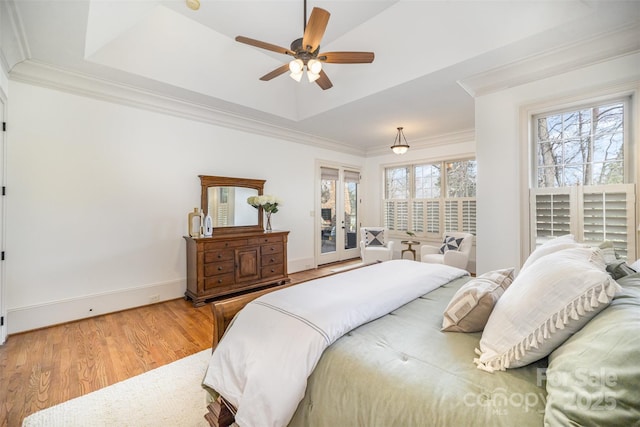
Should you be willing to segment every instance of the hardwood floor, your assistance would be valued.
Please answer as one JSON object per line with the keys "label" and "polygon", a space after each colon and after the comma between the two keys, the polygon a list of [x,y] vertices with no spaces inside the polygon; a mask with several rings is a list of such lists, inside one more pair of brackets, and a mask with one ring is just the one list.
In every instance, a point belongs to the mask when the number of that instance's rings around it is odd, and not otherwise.
{"label": "hardwood floor", "polygon": [[[132,377],[211,347],[212,331],[212,314],[208,304],[195,309],[189,300],[179,299],[91,318],[9,336],[5,344],[0,347],[0,427],[19,427],[24,418],[32,413]],[[333,264],[316,269],[290,274],[291,280],[295,283],[330,274],[337,265]],[[359,262],[357,258],[338,265],[343,266]]]}

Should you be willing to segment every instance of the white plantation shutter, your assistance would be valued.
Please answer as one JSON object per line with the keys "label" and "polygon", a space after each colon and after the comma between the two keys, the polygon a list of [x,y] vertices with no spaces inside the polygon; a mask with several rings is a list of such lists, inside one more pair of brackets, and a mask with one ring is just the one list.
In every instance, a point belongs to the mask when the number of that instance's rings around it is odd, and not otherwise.
{"label": "white plantation shutter", "polygon": [[439,238],[441,234],[440,227],[440,200],[431,200],[426,202],[426,213],[427,211],[426,220],[427,220],[426,227],[426,232],[436,234]]}
{"label": "white plantation shutter", "polygon": [[438,239],[442,238],[440,231],[440,201],[437,199],[422,199],[412,201],[412,219],[411,230],[422,235]]}
{"label": "white plantation shutter", "polygon": [[531,204],[532,210],[531,217],[536,219],[533,225],[533,235],[531,240],[533,245],[532,250],[549,240],[562,235],[570,234],[572,228],[570,223],[571,219],[571,188],[554,189],[535,189],[531,190]]}
{"label": "white plantation shutter", "polygon": [[531,217],[536,219],[532,226],[532,250],[546,241],[565,234],[574,234],[578,241],[597,243],[607,240],[613,242],[617,255],[623,259],[634,254],[635,242],[635,184],[618,184],[602,186],[576,186],[565,188],[544,188],[532,189],[530,193]]}
{"label": "white plantation shutter", "polygon": [[409,215],[408,209],[409,203],[407,200],[385,200],[384,217],[384,225],[390,230],[407,230]]}
{"label": "white plantation shutter", "polygon": [[395,230],[395,203],[392,201],[384,201],[384,216],[383,220],[386,227],[390,230]]}
{"label": "white plantation shutter", "polygon": [[229,209],[228,204],[219,204],[217,205],[216,216],[216,220],[215,224],[221,224],[228,225],[229,223]]}
{"label": "white plantation shutter", "polygon": [[425,228],[425,206],[426,202],[422,200],[414,200],[412,203],[412,223],[411,230],[416,233],[420,233],[424,232]]}
{"label": "white plantation shutter", "polygon": [[470,199],[461,201],[462,205],[462,224],[461,231],[470,233],[476,235],[476,199]]}
{"label": "white plantation shutter", "polygon": [[459,231],[458,223],[459,225],[458,217],[459,207],[458,200],[445,200],[444,225],[444,231]]}
{"label": "white plantation shutter", "polygon": [[455,199],[445,199],[444,206],[444,231],[468,232],[475,235],[476,231],[476,202],[475,198],[457,198]]}
{"label": "white plantation shutter", "polygon": [[634,213],[635,199],[634,184],[617,185],[585,187],[582,193],[582,237],[585,242],[601,242],[605,240],[613,242],[617,255],[624,259],[631,253],[636,242],[629,242],[635,235],[634,224]]}
{"label": "white plantation shutter", "polygon": [[406,200],[396,201],[396,230],[407,230],[409,221],[409,202]]}

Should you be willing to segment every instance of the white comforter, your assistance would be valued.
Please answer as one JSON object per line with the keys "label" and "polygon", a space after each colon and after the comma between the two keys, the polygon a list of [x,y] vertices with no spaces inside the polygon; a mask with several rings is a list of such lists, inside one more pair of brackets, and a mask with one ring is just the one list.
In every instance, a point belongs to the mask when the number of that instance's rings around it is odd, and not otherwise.
{"label": "white comforter", "polygon": [[236,421],[241,427],[261,426],[284,426],[288,424],[305,392],[307,379],[315,367],[324,349],[347,332],[365,323],[380,317],[456,278],[468,274],[464,270],[437,264],[429,264],[406,260],[393,260],[318,279],[267,294],[251,302],[238,314],[212,355],[203,383],[217,391],[237,408]]}

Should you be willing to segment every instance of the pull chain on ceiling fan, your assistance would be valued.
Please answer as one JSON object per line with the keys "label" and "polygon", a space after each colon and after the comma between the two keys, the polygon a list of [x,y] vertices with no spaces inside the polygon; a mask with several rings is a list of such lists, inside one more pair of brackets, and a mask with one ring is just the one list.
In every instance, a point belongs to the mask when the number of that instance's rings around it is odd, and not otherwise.
{"label": "pull chain on ceiling fan", "polygon": [[314,7],[307,23],[306,20],[306,0],[304,0],[303,37],[297,39],[292,42],[289,49],[265,42],[238,35],[235,40],[239,42],[263,49],[291,56],[293,60],[262,76],[259,80],[268,81],[288,71],[292,72],[291,77],[297,81],[301,80],[305,67],[310,82],[315,81],[323,90],[330,89],[333,85],[322,68],[322,63],[350,64],[359,63],[371,63],[374,59],[374,52],[329,52],[319,53],[320,43],[325,32],[331,14],[323,9]]}

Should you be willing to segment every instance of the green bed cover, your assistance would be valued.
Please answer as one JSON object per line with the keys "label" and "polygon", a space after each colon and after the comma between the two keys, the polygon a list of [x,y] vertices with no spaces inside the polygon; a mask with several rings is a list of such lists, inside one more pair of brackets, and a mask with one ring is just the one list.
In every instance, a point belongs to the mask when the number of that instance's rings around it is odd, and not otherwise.
{"label": "green bed cover", "polygon": [[544,384],[538,381],[543,375],[540,369],[546,367],[546,359],[522,368],[492,373],[479,370],[473,362],[481,333],[441,332],[443,311],[457,289],[469,279],[462,277],[418,299],[383,317],[355,329],[337,341],[326,350],[309,379],[305,398],[299,405],[290,426],[382,426],[493,426],[542,426],[546,399]]}

